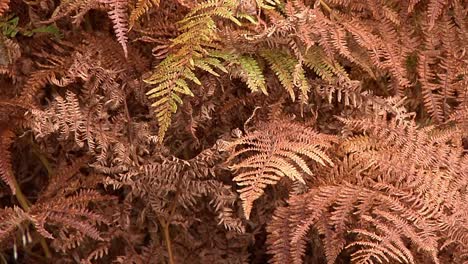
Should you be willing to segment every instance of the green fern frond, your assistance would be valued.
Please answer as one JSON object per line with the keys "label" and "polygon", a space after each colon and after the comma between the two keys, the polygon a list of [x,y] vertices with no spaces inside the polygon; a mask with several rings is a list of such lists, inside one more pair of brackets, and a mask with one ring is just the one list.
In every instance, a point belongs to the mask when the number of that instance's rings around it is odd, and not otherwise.
{"label": "green fern frond", "polygon": [[307,98],[307,94],[310,89],[306,79],[305,74],[301,66],[295,57],[290,54],[283,51],[270,49],[266,50],[267,49],[260,51],[260,55],[267,61],[270,67],[274,72],[277,76],[281,83],[289,94],[292,100],[295,101],[296,97],[295,90],[296,86],[301,91],[300,98]]}
{"label": "green fern frond", "polygon": [[310,91],[310,87],[307,80],[306,75],[301,63],[299,63],[295,65],[293,73],[293,78],[294,84],[300,91],[300,95],[299,97],[301,102],[306,102],[308,99],[308,92]]}
{"label": "green fern frond", "polygon": [[349,80],[347,72],[343,69],[341,65],[332,62],[328,60],[324,51],[320,47],[314,46],[307,51],[304,56],[304,63],[307,67],[315,72],[319,76],[324,80],[331,83],[335,78],[335,76],[342,76]]}
{"label": "green fern frond", "polygon": [[266,84],[265,78],[262,70],[256,59],[248,55],[237,56],[234,54],[229,54],[228,56],[224,56],[224,58],[229,64],[233,65],[238,66],[238,70],[241,78],[247,85],[251,92],[256,92],[260,91],[266,95],[268,94]]}
{"label": "green fern frond", "polygon": [[252,92],[260,91],[264,94],[268,94],[267,92],[265,78],[260,67],[255,59],[249,56],[241,56],[237,59],[242,70],[246,80],[247,85]]}

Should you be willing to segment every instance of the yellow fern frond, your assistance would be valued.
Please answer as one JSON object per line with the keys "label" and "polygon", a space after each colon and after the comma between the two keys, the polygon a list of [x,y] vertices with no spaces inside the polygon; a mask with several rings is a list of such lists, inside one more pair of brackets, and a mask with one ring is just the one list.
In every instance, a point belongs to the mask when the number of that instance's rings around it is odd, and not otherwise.
{"label": "yellow fern frond", "polygon": [[197,6],[182,20],[178,23],[181,34],[171,41],[171,48],[175,51],[165,58],[155,69],[153,73],[145,82],[154,86],[147,94],[150,99],[155,98],[156,100],[152,105],[155,111],[159,124],[159,139],[161,143],[164,138],[165,134],[170,125],[172,114],[176,112],[179,104],[184,103],[180,95],[186,95],[193,96],[187,81],[191,81],[196,84],[201,85],[200,81],[195,74],[195,69],[200,69],[213,75],[218,76],[217,70],[227,72],[220,59],[218,41],[219,39],[215,17],[227,18],[237,24],[241,24],[234,16],[236,5],[236,1],[208,1]]}
{"label": "yellow fern frond", "polygon": [[135,7],[131,12],[129,19],[130,30],[133,26],[134,26],[135,22],[139,20],[139,18],[149,11],[152,7],[154,7],[159,6],[160,2],[160,0],[138,0]]}

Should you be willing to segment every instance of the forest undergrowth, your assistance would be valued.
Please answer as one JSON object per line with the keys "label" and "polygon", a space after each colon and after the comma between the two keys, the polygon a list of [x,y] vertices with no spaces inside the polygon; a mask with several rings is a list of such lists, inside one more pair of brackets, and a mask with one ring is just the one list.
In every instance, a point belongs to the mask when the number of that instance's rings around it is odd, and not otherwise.
{"label": "forest undergrowth", "polygon": [[252,263],[257,264],[344,263],[468,263],[468,0],[32,0],[0,0],[0,263],[112,263],[139,264],[162,263]]}

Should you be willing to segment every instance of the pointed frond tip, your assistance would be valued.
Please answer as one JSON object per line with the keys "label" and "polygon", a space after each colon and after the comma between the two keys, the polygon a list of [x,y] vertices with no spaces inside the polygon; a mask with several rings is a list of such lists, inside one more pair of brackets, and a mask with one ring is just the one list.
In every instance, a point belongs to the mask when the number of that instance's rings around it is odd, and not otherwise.
{"label": "pointed frond tip", "polygon": [[127,0],[97,0],[101,3],[109,5],[110,9],[108,12],[108,15],[113,24],[113,26],[117,40],[121,45],[123,49],[125,58],[129,57],[128,56],[128,49],[127,47],[128,39],[127,35],[128,29]]}

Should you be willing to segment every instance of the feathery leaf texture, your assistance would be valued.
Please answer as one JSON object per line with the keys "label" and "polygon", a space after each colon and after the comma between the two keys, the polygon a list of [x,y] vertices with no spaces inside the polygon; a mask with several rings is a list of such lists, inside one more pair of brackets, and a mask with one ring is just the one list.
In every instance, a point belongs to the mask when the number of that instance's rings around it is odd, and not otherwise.
{"label": "feathery leaf texture", "polygon": [[131,11],[129,19],[130,30],[140,18],[142,16],[149,11],[152,7],[159,6],[160,2],[160,0],[137,0],[137,2],[135,8]]}
{"label": "feathery leaf texture", "polygon": [[256,92],[260,91],[266,95],[268,94],[266,84],[265,77],[259,64],[257,60],[250,56],[246,55],[240,56],[235,56],[230,54],[227,56],[223,56],[223,59],[227,61],[230,64],[238,66],[239,73],[237,73],[240,77],[247,85],[251,92]]}
{"label": "feathery leaf texture", "polygon": [[46,238],[55,239],[52,233],[46,229],[45,225],[52,226],[57,226],[61,228],[76,230],[84,235],[96,240],[103,240],[97,227],[99,223],[110,224],[108,220],[103,215],[94,212],[86,208],[91,202],[101,202],[114,199],[109,196],[104,196],[93,190],[83,190],[69,197],[57,197],[44,203],[35,204],[26,211],[16,207],[3,209],[2,220],[4,220],[0,225],[0,237],[10,234],[19,227],[22,221],[28,220],[33,223],[38,233]]}
{"label": "feathery leaf texture", "polygon": [[[328,264],[334,263],[339,254],[345,247],[357,250],[351,256],[353,263],[382,263],[387,262],[410,263],[418,263],[415,249],[408,247],[405,241],[409,240],[422,253],[428,262],[441,263],[438,254],[441,248],[440,241],[449,241],[462,247],[467,235],[453,237],[462,232],[466,232],[466,219],[458,213],[461,208],[467,208],[464,198],[468,184],[462,145],[453,146],[460,143],[460,133],[457,129],[439,130],[432,127],[417,127],[413,120],[397,115],[392,121],[387,121],[387,115],[378,115],[363,120],[341,119],[350,130],[367,132],[365,139],[353,137],[344,141],[342,146],[348,158],[335,162],[337,169],[333,171],[333,176],[323,176],[330,179],[329,183],[313,188],[304,195],[292,195],[287,206],[278,209],[272,223],[268,226],[269,238],[269,250],[274,256],[273,263],[302,263],[306,245],[306,235],[310,228],[315,228],[324,238],[324,245]],[[347,243],[349,231],[357,235],[352,243]]]}
{"label": "feathery leaf texture", "polygon": [[0,129],[0,177],[9,187],[12,193],[15,194],[16,192],[14,181],[14,177],[11,162],[11,153],[9,149],[13,141],[14,136],[15,136],[13,132],[7,129]]}
{"label": "feathery leaf texture", "polygon": [[274,121],[270,123],[263,124],[259,129],[231,142],[224,146],[225,150],[232,151],[227,162],[231,162],[240,159],[229,167],[237,173],[233,179],[241,189],[239,190],[241,198],[243,202],[244,213],[247,219],[249,218],[254,201],[262,196],[267,185],[273,185],[278,183],[282,178],[287,177],[292,180],[304,183],[304,176],[313,174],[312,173],[307,162],[314,161],[325,166],[334,164],[325,152],[335,140],[333,136],[317,133],[312,129],[295,123],[282,121]]}
{"label": "feathery leaf texture", "polygon": [[216,17],[227,19],[239,25],[241,23],[233,16],[237,5],[236,1],[209,1],[199,5],[191,10],[191,11],[183,20],[179,22],[181,34],[172,40],[171,47],[177,50],[177,51],[167,56],[155,69],[150,77],[144,80],[155,87],[147,92],[148,98],[156,98],[156,102],[152,103],[159,125],[159,136],[161,143],[164,138],[166,132],[170,125],[172,115],[177,111],[178,105],[184,103],[180,95],[185,95],[194,96],[189,87],[188,81],[192,81],[196,84],[201,85],[200,81],[195,74],[195,69],[201,69],[218,77],[216,70],[227,72],[217,54],[219,38],[215,19]]}
{"label": "feathery leaf texture", "polygon": [[295,88],[298,88],[300,91],[300,98],[306,100],[308,97],[308,93],[310,89],[309,85],[305,77],[302,67],[299,63],[296,58],[287,53],[275,50],[264,50],[259,54],[266,59],[269,64],[271,68],[275,73],[283,86],[289,94],[290,98],[295,102],[296,96]]}
{"label": "feathery leaf texture", "polygon": [[[151,207],[156,213],[161,215],[166,218],[169,213],[167,202],[160,202],[169,196],[174,195],[174,201],[186,210],[196,207],[196,200],[205,197],[210,197],[210,202],[218,216],[219,221],[218,224],[222,225],[228,230],[234,230],[240,233],[245,231],[243,224],[233,213],[233,205],[237,196],[230,186],[224,184],[215,176],[216,165],[223,155],[212,155],[219,152],[211,148],[205,150],[192,159],[187,161],[172,157],[165,160],[161,163],[155,163],[142,166],[136,171],[130,172],[129,176],[138,180],[137,185],[133,186],[137,194],[148,200]],[[176,208],[173,211],[179,214],[184,214],[183,210]]]}
{"label": "feathery leaf texture", "polygon": [[[0,260],[25,263],[71,262],[94,263],[246,263],[267,261],[273,263],[466,263],[468,259],[468,51],[468,2],[463,0],[318,0],[165,0],[91,0],[23,1],[0,0],[0,75]],[[40,33],[53,28],[64,33],[58,38]]]}
{"label": "feathery leaf texture", "polygon": [[128,50],[127,45],[128,39],[127,34],[128,30],[127,1],[128,0],[97,0],[103,4],[107,4],[110,6],[110,10],[108,12],[109,17],[112,21],[115,33],[117,40],[121,45],[123,49],[125,57],[128,58]]}

